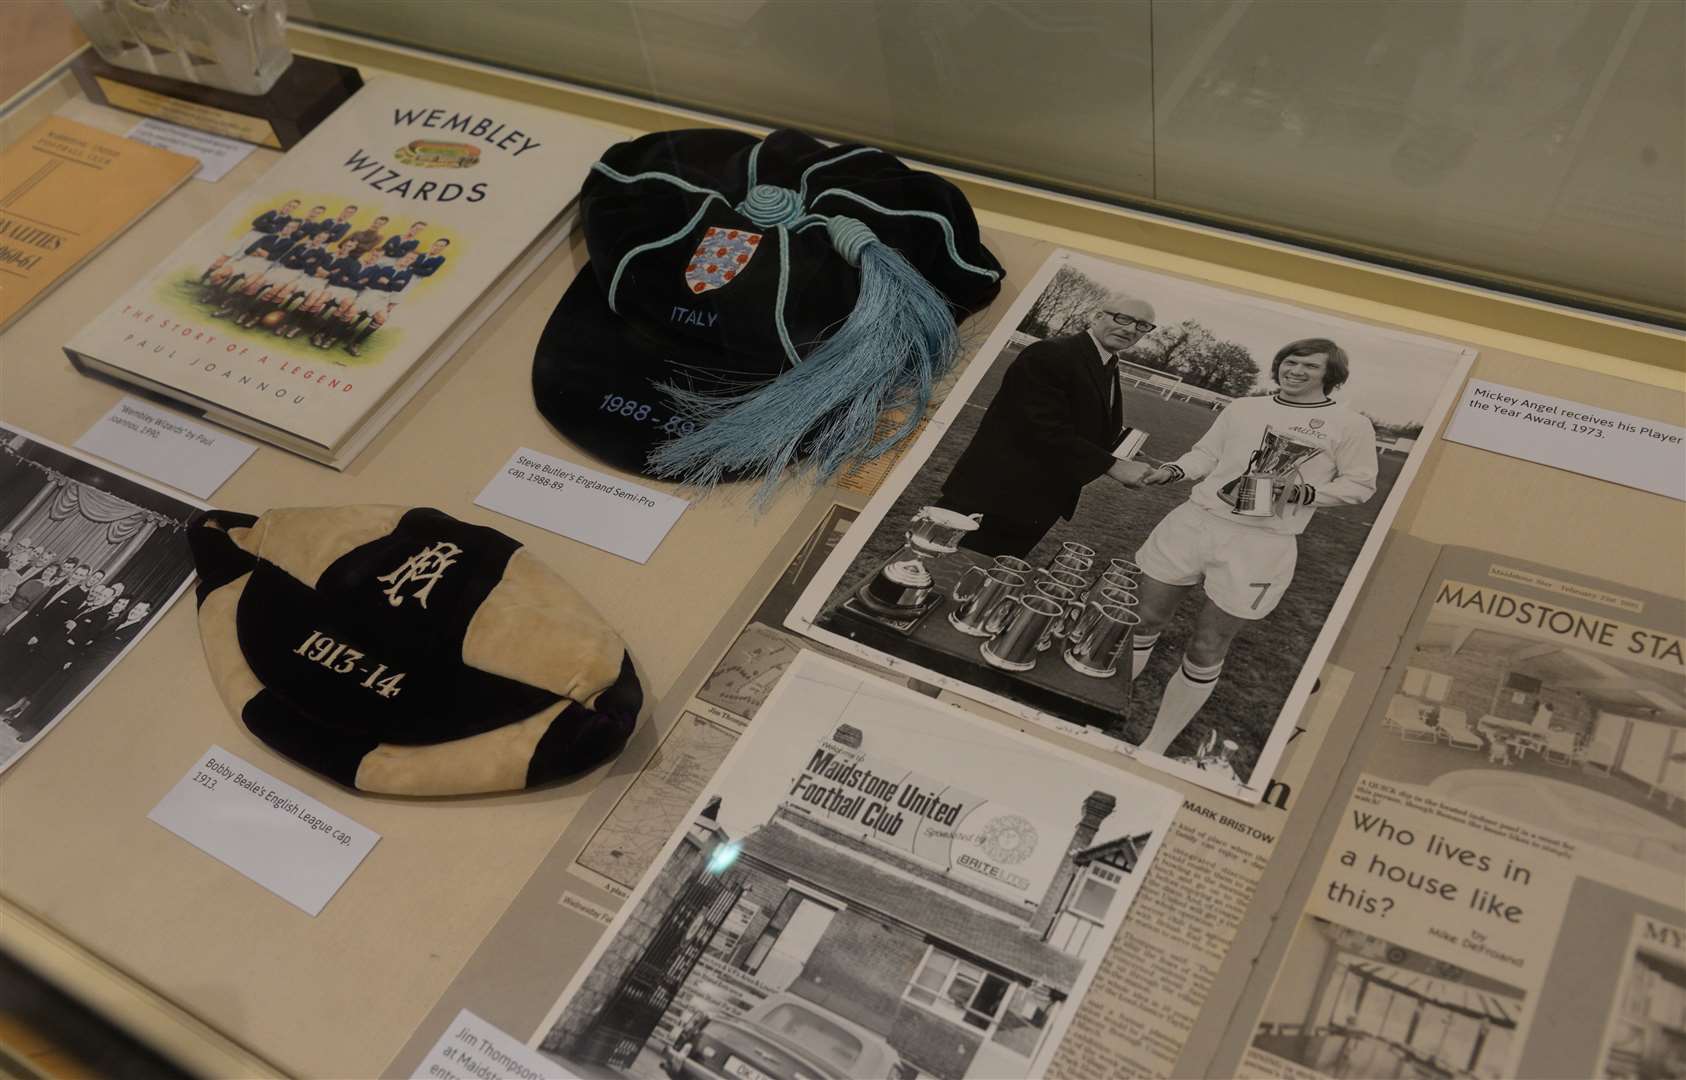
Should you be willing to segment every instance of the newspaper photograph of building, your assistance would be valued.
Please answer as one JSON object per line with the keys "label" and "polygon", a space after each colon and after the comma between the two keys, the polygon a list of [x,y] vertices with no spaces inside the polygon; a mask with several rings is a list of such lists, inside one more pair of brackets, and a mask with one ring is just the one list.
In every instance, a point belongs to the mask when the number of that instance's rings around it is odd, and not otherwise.
{"label": "newspaper photograph of building", "polygon": [[538,1048],[582,1075],[791,1078],[1026,1077],[1040,1075],[1132,900],[1179,800],[1166,789],[1057,749],[806,652],[799,657],[601,944],[540,1028]]}
{"label": "newspaper photograph of building", "polygon": [[1426,1076],[1471,1080],[1511,1075],[1524,996],[1523,990],[1391,942],[1315,917],[1304,919],[1278,975],[1277,987],[1253,1040],[1254,1048],[1334,1078]]}
{"label": "newspaper photograph of building", "polygon": [[1686,1075],[1686,927],[1637,915],[1623,975],[1620,979],[1600,1067],[1601,1075],[1617,1080],[1665,1080]]}

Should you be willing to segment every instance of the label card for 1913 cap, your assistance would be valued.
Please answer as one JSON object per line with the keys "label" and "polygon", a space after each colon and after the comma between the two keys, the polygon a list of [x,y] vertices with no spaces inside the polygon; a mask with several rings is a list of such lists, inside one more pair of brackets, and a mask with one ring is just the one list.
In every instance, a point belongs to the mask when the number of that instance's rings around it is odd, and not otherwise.
{"label": "label card for 1913 cap", "polygon": [[475,499],[476,505],[526,522],[641,564],[646,563],[689,504],[685,500],[569,461],[521,447]]}
{"label": "label card for 1913 cap", "polygon": [[148,818],[314,917],[322,909],[381,837],[319,801],[214,744],[149,813]]}

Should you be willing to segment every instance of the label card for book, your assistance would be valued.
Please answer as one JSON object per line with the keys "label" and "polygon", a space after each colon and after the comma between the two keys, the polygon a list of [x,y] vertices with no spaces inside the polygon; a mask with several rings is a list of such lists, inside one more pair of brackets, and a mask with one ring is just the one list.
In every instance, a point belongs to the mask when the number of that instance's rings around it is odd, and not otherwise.
{"label": "label card for book", "polygon": [[527,448],[520,448],[475,499],[476,505],[526,522],[641,564],[645,564],[689,504],[686,500]]}
{"label": "label card for book", "polygon": [[1686,501],[1686,469],[1681,468],[1686,449],[1686,428],[1675,425],[1472,378],[1454,411],[1445,436],[1447,440],[1531,461]]}
{"label": "label card for book", "polygon": [[132,397],[125,397],[76,441],[75,446],[201,498],[208,498],[251,456],[256,446],[212,427],[204,426]]}
{"label": "label card for book", "polygon": [[200,181],[216,182],[247,157],[255,147],[251,144],[160,120],[149,118],[139,122],[127,134],[128,138],[152,146],[196,158],[201,164],[193,178]]}
{"label": "label card for book", "polygon": [[214,744],[146,816],[191,844],[312,916],[316,916],[377,842],[381,836]]}
{"label": "label card for book", "polygon": [[576,1074],[525,1045],[520,1040],[483,1020],[467,1009],[462,1009],[413,1073],[413,1077],[440,1080],[576,1080]]}

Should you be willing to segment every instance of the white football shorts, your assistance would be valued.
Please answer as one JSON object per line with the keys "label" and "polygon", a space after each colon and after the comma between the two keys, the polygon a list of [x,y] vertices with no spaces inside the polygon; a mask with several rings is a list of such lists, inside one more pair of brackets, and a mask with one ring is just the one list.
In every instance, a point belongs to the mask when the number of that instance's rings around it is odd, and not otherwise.
{"label": "white football shorts", "polygon": [[1240,619],[1262,620],[1274,610],[1293,577],[1297,558],[1297,537],[1230,522],[1190,503],[1184,503],[1161,519],[1134,557],[1145,574],[1168,585],[1204,584],[1204,593],[1222,610]]}

